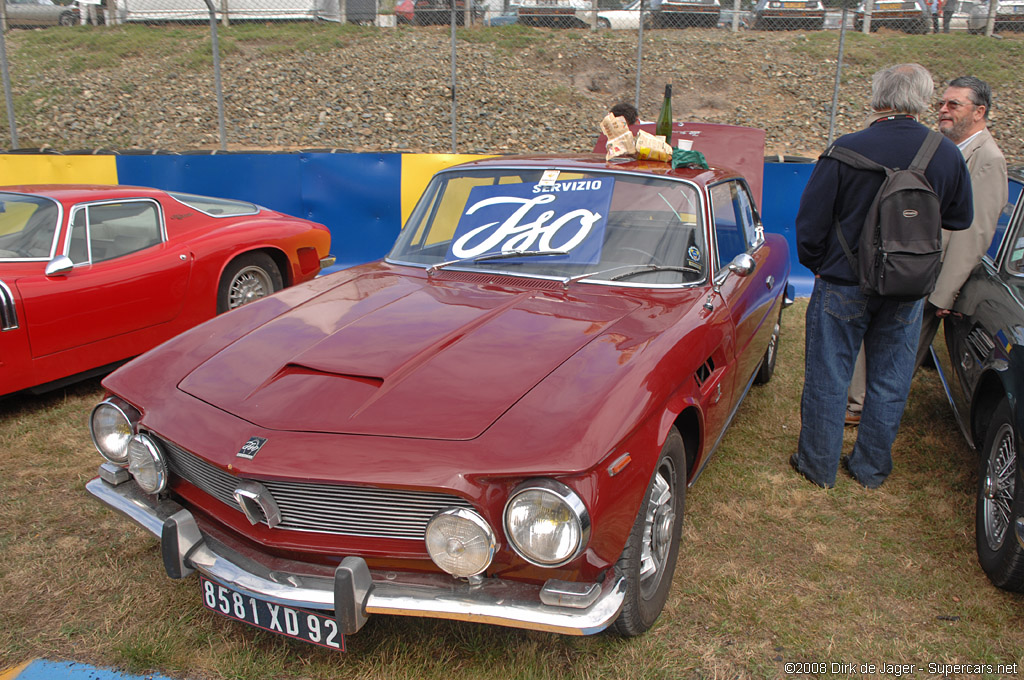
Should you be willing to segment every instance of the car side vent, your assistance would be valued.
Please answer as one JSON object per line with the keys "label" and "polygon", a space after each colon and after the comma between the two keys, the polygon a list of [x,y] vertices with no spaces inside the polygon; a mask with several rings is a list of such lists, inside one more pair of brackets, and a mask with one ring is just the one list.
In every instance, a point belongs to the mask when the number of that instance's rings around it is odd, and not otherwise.
{"label": "car side vent", "polygon": [[702,386],[705,382],[715,370],[714,360],[710,357],[696,370],[695,376],[698,386]]}
{"label": "car side vent", "polygon": [[2,281],[0,281],[0,331],[7,331],[16,329],[19,327],[16,309],[15,299],[9,287]]}
{"label": "car side vent", "polygon": [[987,333],[980,327],[975,327],[969,334],[966,339],[968,344],[978,360],[981,361],[989,357],[995,348],[995,344]]}

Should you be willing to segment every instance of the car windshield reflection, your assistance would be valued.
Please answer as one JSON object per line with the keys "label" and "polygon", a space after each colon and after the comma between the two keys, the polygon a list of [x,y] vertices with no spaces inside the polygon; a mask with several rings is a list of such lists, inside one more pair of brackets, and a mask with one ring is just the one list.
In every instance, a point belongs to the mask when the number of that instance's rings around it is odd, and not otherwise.
{"label": "car windshield reflection", "polygon": [[521,169],[459,170],[438,174],[424,193],[388,258],[393,263],[420,265],[434,271],[439,268],[494,272],[515,275],[631,285],[682,285],[703,281],[706,275],[706,250],[697,188],[685,181],[636,175],[592,171]]}

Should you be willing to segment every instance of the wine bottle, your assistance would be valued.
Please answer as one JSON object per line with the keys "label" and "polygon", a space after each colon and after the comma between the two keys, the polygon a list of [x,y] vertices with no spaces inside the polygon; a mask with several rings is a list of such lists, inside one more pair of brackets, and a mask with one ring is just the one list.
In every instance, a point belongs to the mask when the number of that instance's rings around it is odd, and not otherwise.
{"label": "wine bottle", "polygon": [[672,118],[671,107],[672,85],[666,84],[664,98],[660,114],[656,122],[655,135],[664,136],[667,143],[672,145]]}

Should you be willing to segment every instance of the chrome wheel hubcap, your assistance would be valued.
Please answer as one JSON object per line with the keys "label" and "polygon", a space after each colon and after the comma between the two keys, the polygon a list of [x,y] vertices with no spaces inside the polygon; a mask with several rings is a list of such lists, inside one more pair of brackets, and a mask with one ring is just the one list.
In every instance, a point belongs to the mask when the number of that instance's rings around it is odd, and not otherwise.
{"label": "chrome wheel hubcap", "polygon": [[1003,424],[997,433],[992,451],[990,450],[983,487],[982,510],[986,541],[991,551],[998,551],[1005,541],[1011,522],[1011,510],[1015,489],[1016,452],[1013,429],[1009,424]]}
{"label": "chrome wheel hubcap", "polygon": [[266,271],[258,267],[246,267],[237,274],[231,283],[228,302],[228,309],[234,309],[253,300],[264,297],[272,291],[271,279]]}
{"label": "chrome wheel hubcap", "polygon": [[645,511],[645,516],[640,565],[640,590],[645,597],[649,596],[658,586],[665,571],[665,564],[669,556],[676,519],[674,508],[675,476],[670,460],[662,463],[654,479],[652,492]]}

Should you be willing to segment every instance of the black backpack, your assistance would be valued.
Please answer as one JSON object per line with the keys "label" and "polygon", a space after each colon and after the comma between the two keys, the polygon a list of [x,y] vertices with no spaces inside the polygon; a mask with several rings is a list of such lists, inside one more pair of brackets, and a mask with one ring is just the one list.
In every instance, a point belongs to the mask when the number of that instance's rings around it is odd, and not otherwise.
{"label": "black backpack", "polygon": [[886,176],[869,209],[860,236],[856,258],[841,231],[838,219],[833,220],[838,238],[864,293],[908,300],[923,298],[933,291],[941,264],[942,251],[940,202],[924,173],[942,139],[941,133],[930,130],[910,166],[904,169],[886,167],[852,150],[833,145],[823,155],[862,170],[884,172]]}

